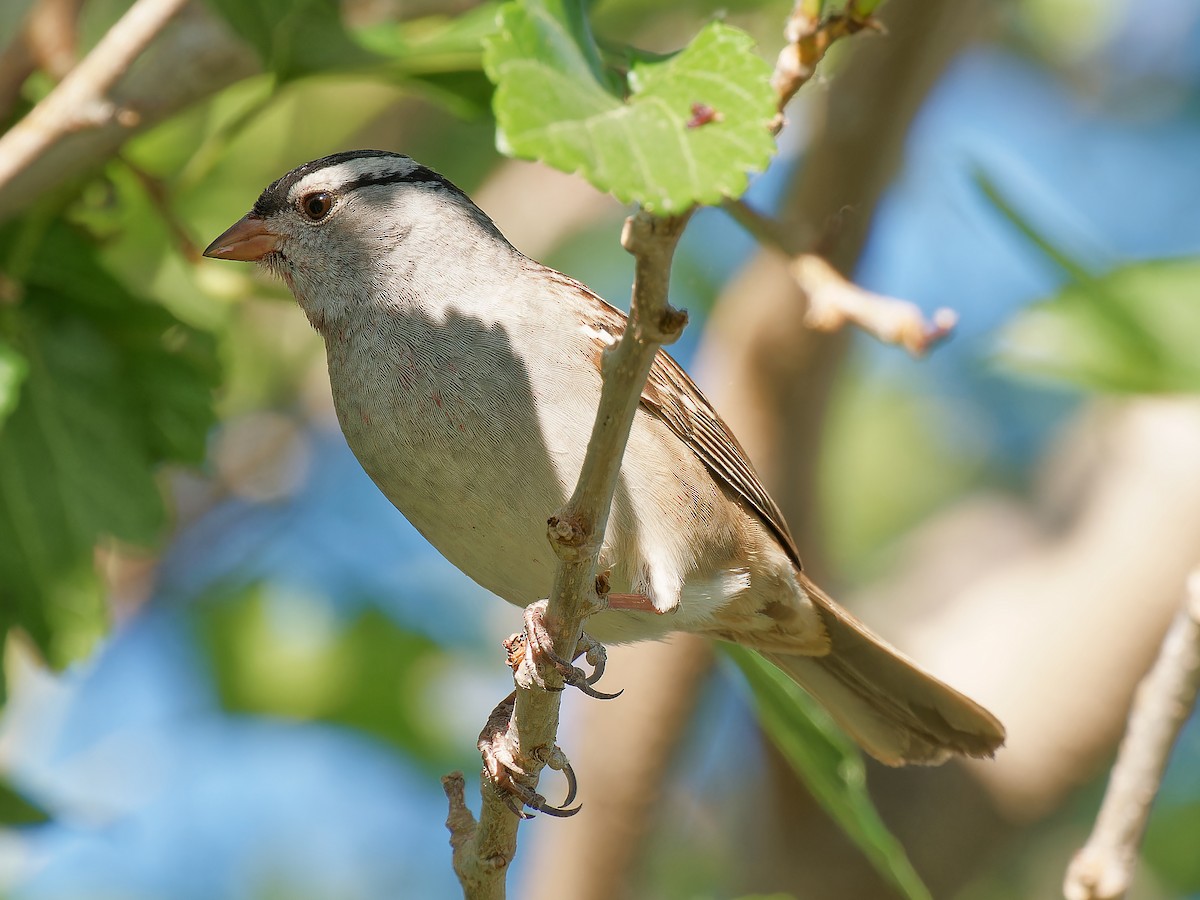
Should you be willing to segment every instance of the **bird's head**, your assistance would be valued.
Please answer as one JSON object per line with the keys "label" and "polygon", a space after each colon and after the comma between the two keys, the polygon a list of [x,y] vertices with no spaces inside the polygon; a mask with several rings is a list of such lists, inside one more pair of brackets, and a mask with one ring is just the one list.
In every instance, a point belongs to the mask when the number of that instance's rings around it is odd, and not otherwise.
{"label": "bird's head", "polygon": [[462,255],[496,243],[509,247],[492,222],[465,194],[443,176],[408,157],[387,151],[359,150],[335,154],[299,166],[266,187],[250,211],[205,248],[204,257],[260,262],[282,277],[318,329],[330,320],[342,318],[364,303],[391,302],[405,290],[417,289],[421,271],[435,277],[438,269],[452,269]]}

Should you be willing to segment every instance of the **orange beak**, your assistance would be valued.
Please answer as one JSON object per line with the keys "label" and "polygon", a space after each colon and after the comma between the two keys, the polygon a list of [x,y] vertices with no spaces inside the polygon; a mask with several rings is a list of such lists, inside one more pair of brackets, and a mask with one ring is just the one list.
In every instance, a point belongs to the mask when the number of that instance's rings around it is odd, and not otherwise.
{"label": "orange beak", "polygon": [[280,236],[268,228],[264,219],[249,213],[238,221],[213,241],[203,252],[204,257],[242,261],[257,261],[279,248]]}

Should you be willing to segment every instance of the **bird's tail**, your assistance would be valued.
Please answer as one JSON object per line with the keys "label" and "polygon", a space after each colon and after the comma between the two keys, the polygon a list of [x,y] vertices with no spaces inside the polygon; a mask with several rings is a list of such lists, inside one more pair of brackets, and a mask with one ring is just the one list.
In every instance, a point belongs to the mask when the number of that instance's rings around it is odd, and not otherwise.
{"label": "bird's tail", "polygon": [[823,705],[837,721],[868,753],[887,765],[938,764],[955,754],[988,758],[1004,743],[1005,731],[1000,722],[981,706],[927,673],[877,636],[801,576],[805,587],[821,612],[830,637],[830,652],[823,656],[764,654]]}

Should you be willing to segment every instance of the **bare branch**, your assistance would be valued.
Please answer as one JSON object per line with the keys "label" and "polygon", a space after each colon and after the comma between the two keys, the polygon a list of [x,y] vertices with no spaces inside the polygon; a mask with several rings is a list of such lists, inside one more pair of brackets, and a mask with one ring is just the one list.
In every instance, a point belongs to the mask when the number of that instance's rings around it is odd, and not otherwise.
{"label": "bare branch", "polygon": [[726,200],[722,205],[723,210],[763,247],[776,250],[789,257],[799,254],[806,243],[811,243],[812,235],[808,230],[789,226],[788,223],[765,214],[751,206],[744,198]]}
{"label": "bare branch", "polygon": [[771,127],[777,134],[784,124],[783,109],[799,89],[813,77],[817,66],[832,45],[840,38],[852,35],[864,29],[883,30],[877,21],[868,13],[861,12],[856,1],[851,0],[842,12],[823,18],[815,17],[807,0],[797,0],[784,29],[786,44],[779,54],[771,81],[779,99],[779,113]]}
{"label": "bare branch", "polygon": [[[549,520],[548,537],[560,560],[545,617],[558,657],[573,659],[587,617],[603,607],[596,593],[596,569],[626,444],[652,362],[660,346],[676,341],[686,324],[687,314],[672,308],[667,298],[673,252],[694,210],[662,219],[640,211],[626,220],[621,245],[636,258],[635,277],[629,323],[619,343],[604,355],[601,400],[575,492],[565,506]],[[480,822],[470,832],[449,789],[452,839],[460,839],[454,853],[454,866],[467,899],[504,897],[506,870],[516,850],[517,817],[484,777]],[[776,134],[783,125],[782,107],[809,77],[831,42],[873,24],[869,16],[860,15],[853,0],[845,14],[814,23],[798,3],[786,32],[789,44],[782,54],[772,82],[779,96],[781,113],[771,125]],[[555,742],[562,694],[534,688],[518,677],[515,706],[507,728],[507,746],[526,786],[535,788],[540,771],[558,751]]]}
{"label": "bare branch", "polygon": [[[548,536],[560,560],[545,619],[559,657],[573,659],[586,617],[601,607],[596,592],[596,568],[624,451],[649,370],[659,346],[676,340],[686,324],[686,314],[668,305],[668,289],[672,254],[692,213],[662,219],[640,211],[626,220],[621,243],[636,258],[630,320],[619,342],[604,356],[601,400],[575,492],[562,509],[549,520]],[[506,871],[516,849],[517,818],[485,777],[481,788],[482,806],[478,826],[469,834],[451,796],[452,838],[462,841],[455,849],[455,868],[468,900],[503,897]],[[538,775],[553,755],[562,693],[524,685],[519,678],[515,706],[508,724],[507,739],[513,757],[530,787],[536,786]]]}
{"label": "bare branch", "polygon": [[761,244],[791,257],[790,270],[792,277],[807,301],[806,325],[813,330],[828,332],[839,331],[846,323],[853,323],[885,343],[902,345],[914,356],[922,356],[936,344],[948,337],[957,323],[957,314],[947,307],[936,310],[931,321],[926,321],[920,309],[911,302],[871,292],[859,287],[842,275],[824,258],[813,253],[800,253],[798,249],[802,236],[781,221],[761,213],[740,199],[723,203],[724,210]]}
{"label": "bare branch", "polygon": [[465,795],[465,782],[462,773],[456,771],[442,778],[443,788],[448,801],[449,810],[445,824],[451,835],[450,840],[453,856],[453,866],[463,888],[464,896],[476,900],[502,900],[504,893],[503,874],[507,866],[507,860],[501,861],[498,866],[500,874],[499,880],[487,878],[486,858],[481,858],[476,851],[474,840],[478,830],[477,822],[466,804]]}
{"label": "bare branch", "polygon": [[138,111],[128,108],[119,108],[107,98],[108,92],[152,39],[186,4],[188,0],[138,0],[109,31],[88,56],[69,72],[54,90],[0,139],[0,190],[62,136],[84,129],[100,126],[114,120],[133,127],[138,121]]}
{"label": "bare branch", "polygon": [[902,345],[914,356],[922,356],[935,344],[947,337],[957,323],[957,314],[946,307],[935,311],[932,321],[926,321],[920,309],[914,303],[870,292],[857,286],[844,277],[822,258],[813,254],[802,254],[792,261],[790,270],[797,284],[807,297],[808,305],[806,324],[813,329],[829,332],[837,330],[850,321],[885,343]]}
{"label": "bare branch", "polygon": [[1117,900],[1124,897],[1130,885],[1153,800],[1157,795],[1171,750],[1180,731],[1194,707],[1200,685],[1200,566],[1188,576],[1185,601],[1164,638],[1157,662],[1139,685],[1124,738],[1091,836],[1069,865],[1063,888],[1066,900]]}

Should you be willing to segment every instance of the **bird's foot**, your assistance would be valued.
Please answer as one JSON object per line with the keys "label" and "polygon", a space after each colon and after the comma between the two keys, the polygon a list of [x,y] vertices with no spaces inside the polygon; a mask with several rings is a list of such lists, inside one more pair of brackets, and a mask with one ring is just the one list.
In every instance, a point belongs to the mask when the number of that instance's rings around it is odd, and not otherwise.
{"label": "bird's foot", "polygon": [[587,695],[596,699],[615,699],[622,691],[610,694],[597,690],[593,686],[605,672],[606,652],[604,646],[584,632],[581,636],[572,659],[582,655],[594,670],[588,675],[555,652],[552,638],[544,622],[548,601],[540,600],[526,607],[524,611],[525,631],[513,634],[504,643],[508,656],[508,663],[513,670],[518,685],[527,689],[535,685],[544,690],[558,691],[563,689],[546,678],[547,670],[554,671],[563,683],[577,688]]}
{"label": "bird's foot", "polygon": [[536,748],[533,752],[538,762],[563,773],[567,780],[568,794],[562,806],[554,806],[535,790],[536,777],[530,775],[518,756],[509,728],[517,697],[515,691],[494,709],[479,736],[478,746],[484,763],[483,775],[511,811],[523,820],[534,816],[525,809],[532,809],[557,817],[569,817],[578,812],[582,806],[569,807],[577,794],[577,780],[568,759],[557,745]]}

